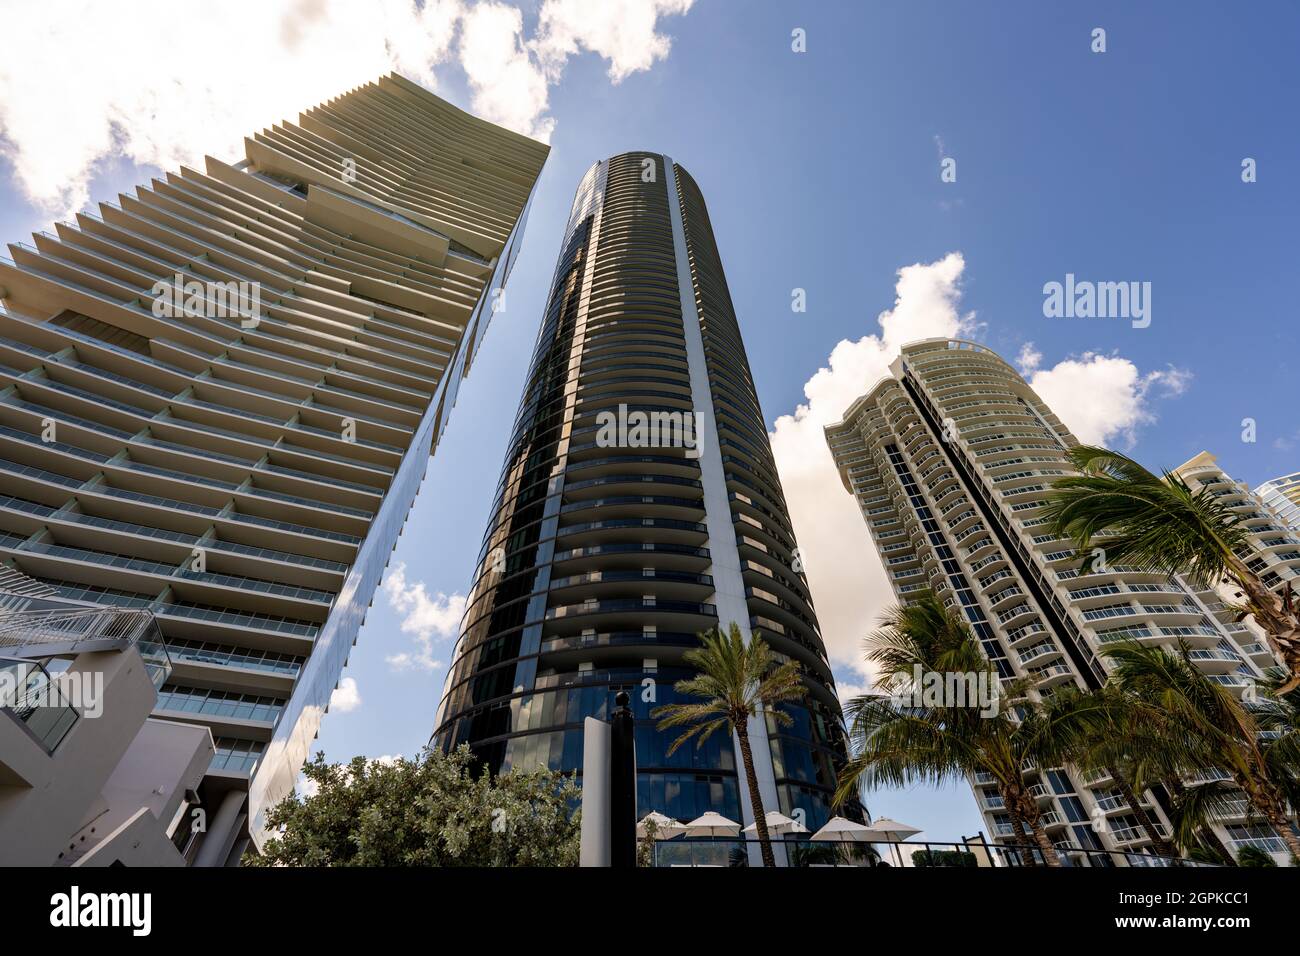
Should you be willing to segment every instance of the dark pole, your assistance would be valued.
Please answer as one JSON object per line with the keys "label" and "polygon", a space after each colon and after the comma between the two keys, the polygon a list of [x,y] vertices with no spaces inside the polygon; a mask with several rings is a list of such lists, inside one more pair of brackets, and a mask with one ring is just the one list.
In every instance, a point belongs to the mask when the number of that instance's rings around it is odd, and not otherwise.
{"label": "dark pole", "polygon": [[615,868],[634,868],[636,864],[636,772],[634,730],[634,718],[628,706],[630,698],[626,692],[619,692],[616,697],[617,708],[612,717],[610,773],[611,865]]}

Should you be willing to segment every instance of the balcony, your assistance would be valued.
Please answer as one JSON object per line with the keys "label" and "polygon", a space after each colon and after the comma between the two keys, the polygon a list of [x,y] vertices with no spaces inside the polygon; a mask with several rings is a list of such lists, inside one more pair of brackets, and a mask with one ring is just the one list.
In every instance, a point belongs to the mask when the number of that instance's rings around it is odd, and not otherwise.
{"label": "balcony", "polygon": [[1253,837],[1249,838],[1235,839],[1228,840],[1232,847],[1237,850],[1248,848],[1257,849],[1270,854],[1285,854],[1289,852],[1285,842],[1279,837]]}
{"label": "balcony", "polygon": [[137,645],[153,685],[159,688],[170,674],[171,665],[156,622],[148,611],[101,607],[83,607],[45,598],[28,598],[26,610],[0,612],[0,650],[8,659],[31,660],[73,656],[86,652],[117,650],[133,645]]}
{"label": "balcony", "polygon": [[57,684],[40,662],[20,659],[0,658],[0,709],[6,712],[26,728],[47,753],[53,753],[81,717],[76,709],[64,700]]}
{"label": "balcony", "polygon": [[988,597],[991,607],[996,610],[1000,606],[1002,606],[1013,599],[1018,598],[1023,596],[1024,592],[1018,585],[1012,584],[1012,585]]}
{"label": "balcony", "polygon": [[1056,686],[1072,680],[1074,675],[1070,667],[1064,664],[1058,664],[1030,672],[1029,676],[1034,682],[1036,687],[1040,689]]}
{"label": "balcony", "polygon": [[1112,781],[1110,771],[1105,769],[1099,769],[1080,776],[1080,781],[1084,786],[1092,788]]}
{"label": "balcony", "polygon": [[1215,819],[1222,820],[1239,820],[1254,816],[1256,812],[1248,801],[1243,798],[1239,799],[1229,798],[1222,801],[1213,808],[1211,812]]}
{"label": "balcony", "polygon": [[1027,665],[1034,661],[1041,661],[1049,658],[1061,656],[1061,651],[1052,641],[1045,641],[1018,653],[1019,660],[1023,665]]}
{"label": "balcony", "polygon": [[1001,612],[996,615],[997,622],[1002,625],[1007,625],[1012,621],[1025,616],[1031,615],[1035,613],[1031,607],[1027,604],[1021,604],[1017,606]]}
{"label": "balcony", "polygon": [[1209,783],[1222,782],[1228,782],[1232,780],[1231,774],[1215,768],[1209,768],[1184,777],[1183,781],[1186,786],[1193,787]]}
{"label": "balcony", "polygon": [[1206,673],[1213,674],[1220,674],[1229,673],[1236,670],[1243,662],[1242,658],[1233,652],[1215,648],[1216,649],[1194,649],[1189,651],[1188,656],[1190,660],[1196,663],[1199,669]]}
{"label": "balcony", "polygon": [[[1109,830],[1109,835],[1116,844],[1126,845],[1151,841],[1145,828],[1131,827],[1117,827]],[[1169,835],[1168,829],[1162,824],[1157,822],[1153,824],[1155,832],[1163,838],[1168,839]]]}
{"label": "balcony", "polygon": [[1045,628],[1039,622],[1031,622],[1031,623],[1008,632],[1007,637],[1012,647],[1016,647],[1025,642],[1036,638],[1040,635],[1047,633]]}
{"label": "balcony", "polygon": [[[1132,808],[1119,792],[1111,792],[1097,797],[1097,806],[1105,813],[1131,812]],[[1139,798],[1139,805],[1150,814],[1152,809],[1148,803]]]}
{"label": "balcony", "polygon": [[1246,692],[1247,687],[1253,687],[1255,683],[1254,679],[1235,674],[1209,674],[1206,679],[1219,684],[1240,697]]}

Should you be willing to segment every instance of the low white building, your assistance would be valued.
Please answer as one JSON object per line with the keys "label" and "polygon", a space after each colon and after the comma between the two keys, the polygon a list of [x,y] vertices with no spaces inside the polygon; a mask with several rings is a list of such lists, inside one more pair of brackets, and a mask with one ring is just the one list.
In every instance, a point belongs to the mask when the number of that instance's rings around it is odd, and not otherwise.
{"label": "low white building", "polygon": [[0,865],[147,866],[221,865],[243,848],[234,846],[243,821],[209,819],[207,804],[224,805],[225,794],[199,794],[215,749],[207,727],[151,718],[160,685],[170,672],[170,662],[152,615],[145,611],[88,606],[49,599],[32,581],[0,580]]}

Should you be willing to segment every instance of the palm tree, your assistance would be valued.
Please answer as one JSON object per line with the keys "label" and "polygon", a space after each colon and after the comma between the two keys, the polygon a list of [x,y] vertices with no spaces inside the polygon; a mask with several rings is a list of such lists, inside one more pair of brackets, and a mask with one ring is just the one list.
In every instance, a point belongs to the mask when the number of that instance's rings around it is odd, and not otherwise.
{"label": "palm tree", "polygon": [[1166,470],[1160,478],[1123,454],[1095,446],[1078,446],[1069,450],[1070,461],[1081,474],[1056,480],[1045,514],[1051,532],[1073,541],[1080,556],[1088,554],[1084,567],[1092,567],[1091,549],[1095,538],[1104,533],[1103,547],[1109,564],[1125,563],[1167,575],[1184,574],[1207,587],[1229,578],[1245,597],[1242,615],[1250,614],[1263,629],[1274,652],[1284,661],[1288,676],[1278,691],[1284,694],[1300,686],[1300,615],[1289,582],[1280,594],[1273,593],[1240,556],[1250,548],[1248,533],[1239,516],[1204,489],[1194,493],[1180,477]]}
{"label": "palm tree", "polygon": [[[1223,866],[1237,865],[1211,825],[1211,819],[1231,809],[1240,791],[1233,785],[1213,780],[1189,786],[1182,779],[1206,768],[1205,754],[1189,742],[1181,727],[1164,712],[1151,708],[1120,691],[1117,685],[1109,684],[1102,688],[1084,693],[1071,689],[1059,694],[1045,706],[1052,708],[1068,706],[1070,694],[1101,701],[1099,709],[1068,727],[1071,737],[1063,757],[1084,772],[1105,771],[1138,823],[1161,854],[1174,858],[1182,853],[1194,859]],[[1138,796],[1158,784],[1170,794],[1171,837],[1166,838]]]}
{"label": "palm tree", "polygon": [[948,783],[979,772],[991,775],[1008,814],[1017,843],[1026,846],[1028,830],[1049,867],[1061,866],[1060,859],[1045,829],[1036,799],[1024,779],[1025,767],[1047,762],[1060,749],[1064,724],[1022,699],[1014,708],[1010,700],[1021,691],[1014,683],[998,694],[998,678],[966,624],[930,592],[919,592],[909,604],[892,608],[883,616],[880,629],[866,640],[867,658],[880,669],[876,684],[892,694],[913,685],[917,668],[926,673],[973,675],[998,695],[996,712],[989,716],[984,708],[969,701],[946,700],[939,706],[920,706],[914,701],[871,693],[851,700],[846,711],[852,755],[840,774],[836,802],[843,802],[862,789]]}
{"label": "palm tree", "polygon": [[1284,697],[1263,698],[1247,707],[1232,694],[1203,674],[1189,658],[1187,645],[1181,643],[1177,652],[1120,641],[1102,652],[1115,663],[1110,680],[1118,690],[1134,698],[1138,718],[1178,728],[1187,758],[1199,762],[1201,769],[1218,768],[1228,773],[1255,810],[1276,830],[1293,855],[1300,858],[1300,840],[1288,814],[1288,805],[1300,808],[1300,715],[1292,702]]}
{"label": "palm tree", "polygon": [[1165,783],[1172,796],[1171,817],[1174,841],[1192,860],[1233,868],[1238,863],[1211,825],[1212,818],[1229,810],[1240,792],[1234,785],[1218,780],[1204,782],[1188,788],[1178,778],[1171,778]]}
{"label": "palm tree", "polygon": [[781,725],[789,725],[793,719],[775,705],[802,698],[805,693],[798,662],[790,661],[774,667],[772,651],[756,632],[746,644],[736,623],[732,622],[726,635],[713,630],[700,635],[702,647],[685,652],[685,660],[700,672],[695,677],[676,683],[675,689],[679,695],[701,698],[700,702],[672,704],[656,708],[652,716],[659,719],[658,729],[689,726],[669,747],[669,756],[693,737],[699,745],[719,730],[727,728],[737,737],[765,867],[775,867],[763,804],[756,777],[749,737],[749,720],[763,711]]}
{"label": "palm tree", "polygon": [[1138,794],[1146,789],[1145,781],[1154,771],[1166,769],[1176,761],[1180,753],[1179,735],[1164,722],[1152,721],[1132,700],[1111,685],[1089,692],[1067,688],[1043,703],[1042,708],[1058,725],[1056,762],[1069,762],[1085,774],[1104,770],[1138,823],[1161,855],[1171,857],[1178,855],[1173,845],[1161,832]]}

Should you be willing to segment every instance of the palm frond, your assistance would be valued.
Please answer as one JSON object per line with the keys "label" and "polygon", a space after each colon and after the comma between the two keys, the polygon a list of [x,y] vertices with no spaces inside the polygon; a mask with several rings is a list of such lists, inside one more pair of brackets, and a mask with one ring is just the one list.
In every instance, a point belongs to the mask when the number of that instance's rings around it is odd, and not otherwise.
{"label": "palm frond", "polygon": [[1107,565],[1127,564],[1158,573],[1188,575],[1201,584],[1215,584],[1228,574],[1236,551],[1249,543],[1242,519],[1205,488],[1195,492],[1177,475],[1167,471],[1159,477],[1122,453],[1093,446],[1078,446],[1069,451],[1071,462],[1081,473],[1056,480],[1045,511],[1050,532],[1073,541],[1084,568],[1092,566],[1097,545],[1104,551]]}
{"label": "palm frond", "polygon": [[733,622],[725,633],[715,630],[700,634],[701,644],[684,655],[688,663],[697,669],[697,675],[673,685],[679,696],[698,698],[693,702],[664,705],[653,711],[660,730],[699,723],[695,731],[681,736],[674,743],[670,754],[693,735],[700,744],[724,724],[733,729],[756,714],[759,706],[765,707],[778,724],[788,725],[792,718],[777,705],[801,699],[805,694],[800,665],[791,660],[774,667],[774,659],[768,644],[755,632],[746,643],[737,623]]}

